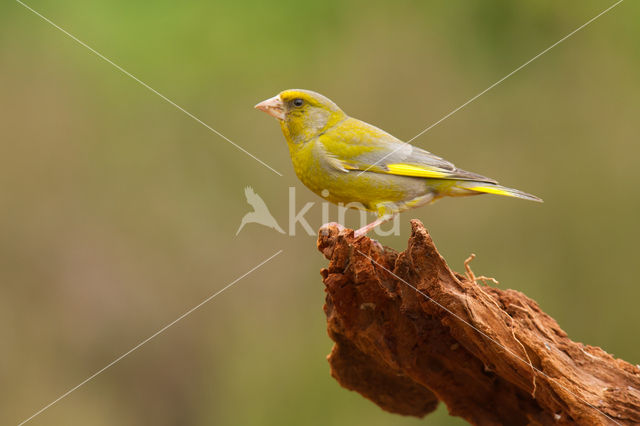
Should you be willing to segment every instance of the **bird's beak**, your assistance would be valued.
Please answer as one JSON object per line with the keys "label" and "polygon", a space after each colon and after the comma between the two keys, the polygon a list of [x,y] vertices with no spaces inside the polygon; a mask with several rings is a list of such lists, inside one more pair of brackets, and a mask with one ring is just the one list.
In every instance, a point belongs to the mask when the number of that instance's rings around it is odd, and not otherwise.
{"label": "bird's beak", "polygon": [[279,94],[273,97],[259,103],[254,107],[268,114],[281,121],[285,119],[283,104],[281,100]]}

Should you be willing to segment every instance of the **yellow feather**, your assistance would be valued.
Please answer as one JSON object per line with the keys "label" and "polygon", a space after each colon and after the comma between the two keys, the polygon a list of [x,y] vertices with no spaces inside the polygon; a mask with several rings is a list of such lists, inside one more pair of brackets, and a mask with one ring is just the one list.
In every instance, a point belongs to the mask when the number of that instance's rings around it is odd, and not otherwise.
{"label": "yellow feather", "polygon": [[475,191],[482,192],[491,194],[509,196],[513,196],[511,197],[517,196],[511,192],[494,187],[474,186],[475,187],[467,188]]}
{"label": "yellow feather", "polygon": [[396,164],[390,164],[386,165],[389,174],[394,174],[399,175],[420,177],[431,178],[444,178],[448,176],[448,174],[437,170],[424,167],[407,164],[398,163]]}

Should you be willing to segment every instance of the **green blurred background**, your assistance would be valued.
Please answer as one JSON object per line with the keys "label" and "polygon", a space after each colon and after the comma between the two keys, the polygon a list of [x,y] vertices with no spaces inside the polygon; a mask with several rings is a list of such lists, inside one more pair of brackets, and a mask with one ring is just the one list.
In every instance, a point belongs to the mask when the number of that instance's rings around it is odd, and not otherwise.
{"label": "green blurred background", "polygon": [[[357,394],[343,389],[330,377],[326,357],[332,345],[325,332],[324,293],[319,271],[326,263],[315,247],[315,239],[300,230],[293,238],[253,224],[235,236],[241,218],[249,209],[242,189],[249,184],[262,196],[282,226],[287,226],[288,186],[297,187],[297,205],[320,200],[296,180],[278,123],[252,106],[286,88],[308,88],[329,96],[351,114],[407,140],[613,3],[606,1],[507,0],[435,2],[165,1],[96,0],[85,2],[34,0],[28,4],[281,172],[279,177],[13,1],[0,5],[0,381],[0,424],[16,424],[281,248],[279,256],[31,421],[35,425],[378,425],[465,424],[449,417],[444,406],[423,421],[387,414]],[[502,287],[519,289],[537,301],[575,340],[596,345],[636,365],[640,360],[637,270],[640,210],[638,124],[640,105],[640,4],[627,1],[413,143],[453,161],[460,167],[497,178],[503,183],[543,197],[544,205],[490,196],[447,200],[402,215],[402,236],[381,238],[382,243],[403,250],[413,216],[423,220],[452,267],[461,271],[464,258],[475,251],[474,271],[499,278]],[[318,203],[307,217],[314,228],[321,224]],[[348,215],[348,225],[357,225],[357,214]]]}

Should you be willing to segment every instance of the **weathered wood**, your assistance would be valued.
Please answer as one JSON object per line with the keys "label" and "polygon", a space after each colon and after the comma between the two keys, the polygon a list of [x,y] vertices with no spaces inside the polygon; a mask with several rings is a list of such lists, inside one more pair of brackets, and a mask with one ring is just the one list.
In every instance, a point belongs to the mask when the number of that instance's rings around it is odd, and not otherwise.
{"label": "weathered wood", "polygon": [[640,368],[613,357],[601,349],[572,341],[553,319],[542,311],[535,302],[518,291],[482,286],[452,271],[438,252],[427,230],[415,219],[407,250],[400,254],[365,237],[353,238],[353,231],[331,226],[321,230],[317,246],[331,264],[321,271],[327,294],[325,307],[329,335],[336,342],[329,357],[332,376],[344,387],[357,391],[387,411],[406,415],[423,416],[434,410],[439,400],[445,403],[450,413],[477,425],[574,424],[640,424]]}

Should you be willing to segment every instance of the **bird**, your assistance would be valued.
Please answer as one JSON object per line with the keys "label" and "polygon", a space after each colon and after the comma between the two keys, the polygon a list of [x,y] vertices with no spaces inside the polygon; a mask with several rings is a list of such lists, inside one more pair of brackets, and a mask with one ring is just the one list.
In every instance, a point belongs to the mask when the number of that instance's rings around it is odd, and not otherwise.
{"label": "bird", "polygon": [[270,212],[263,199],[254,191],[252,187],[249,186],[245,188],[245,196],[248,204],[253,207],[254,211],[245,214],[242,219],[239,227],[236,233],[237,236],[244,226],[249,223],[257,223],[266,226],[284,234],[285,232],[279,225]]}
{"label": "bird", "polygon": [[373,229],[401,212],[429,204],[445,196],[453,197],[486,194],[500,195],[541,202],[540,198],[519,190],[499,185],[496,180],[457,168],[454,164],[425,150],[405,142],[370,124],[349,116],[330,99],[313,91],[301,89],[288,89],[254,106],[278,120],[287,143],[295,173],[302,183],[315,193],[335,204],[344,204],[377,213],[376,220],[355,231],[355,237],[362,236]]}

